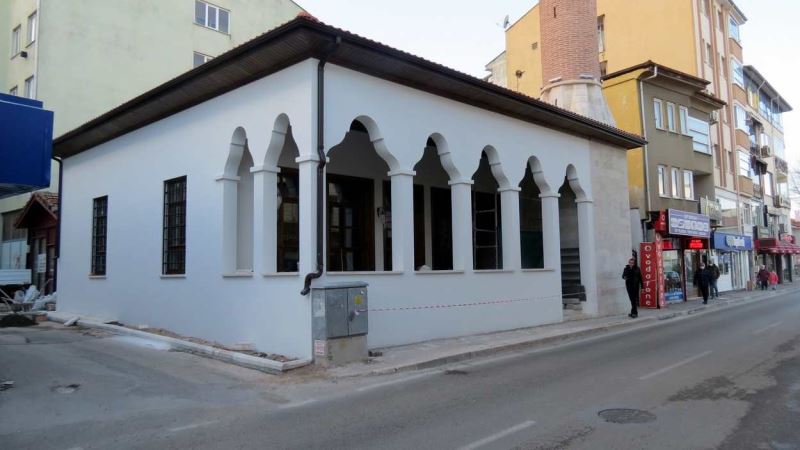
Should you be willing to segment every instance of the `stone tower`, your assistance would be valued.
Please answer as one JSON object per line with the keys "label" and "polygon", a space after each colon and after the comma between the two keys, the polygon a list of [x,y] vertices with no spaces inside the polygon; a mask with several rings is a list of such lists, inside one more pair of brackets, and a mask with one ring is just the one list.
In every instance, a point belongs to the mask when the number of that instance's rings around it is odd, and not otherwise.
{"label": "stone tower", "polygon": [[615,122],[602,93],[598,55],[597,9],[595,0],[540,0],[541,59],[542,63],[543,81],[541,100],[613,126]]}

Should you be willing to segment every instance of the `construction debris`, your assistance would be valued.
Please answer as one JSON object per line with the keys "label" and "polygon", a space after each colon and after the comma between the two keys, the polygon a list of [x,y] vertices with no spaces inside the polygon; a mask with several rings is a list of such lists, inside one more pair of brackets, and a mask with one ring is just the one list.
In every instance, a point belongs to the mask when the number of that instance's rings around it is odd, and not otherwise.
{"label": "construction debris", "polygon": [[21,314],[8,314],[0,318],[0,328],[11,327],[23,327],[37,325],[37,322],[31,318]]}

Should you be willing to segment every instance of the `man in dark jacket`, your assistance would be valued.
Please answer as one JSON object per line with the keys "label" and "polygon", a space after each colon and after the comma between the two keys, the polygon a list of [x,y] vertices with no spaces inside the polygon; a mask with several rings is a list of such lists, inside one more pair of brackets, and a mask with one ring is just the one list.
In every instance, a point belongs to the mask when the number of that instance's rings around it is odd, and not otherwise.
{"label": "man in dark jacket", "polygon": [[710,294],[711,298],[719,298],[719,294],[717,284],[719,278],[721,274],[720,270],[713,260],[712,260],[707,268],[712,275],[710,287]]}
{"label": "man in dark jacket", "polygon": [[707,305],[709,294],[709,288],[711,284],[713,277],[712,273],[705,267],[705,264],[701,263],[698,269],[695,274],[694,281],[695,286],[699,287],[701,293],[703,298],[703,303]]}
{"label": "man in dark jacket", "polygon": [[758,285],[761,290],[768,290],[769,271],[767,271],[765,266],[762,265],[757,275],[757,279]]}
{"label": "man in dark jacket", "polygon": [[625,267],[622,276],[625,281],[627,291],[631,305],[631,310],[629,317],[634,318],[638,317],[638,310],[637,306],[639,301],[639,291],[643,284],[643,280],[640,268],[636,264],[635,258],[631,258]]}

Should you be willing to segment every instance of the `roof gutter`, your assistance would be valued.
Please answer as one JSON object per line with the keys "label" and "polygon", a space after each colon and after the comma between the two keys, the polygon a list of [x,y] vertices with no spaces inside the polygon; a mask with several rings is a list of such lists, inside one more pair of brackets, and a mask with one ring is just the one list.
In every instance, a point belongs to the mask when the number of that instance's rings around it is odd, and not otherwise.
{"label": "roof gutter", "polygon": [[330,43],[319,60],[317,68],[317,155],[319,159],[317,169],[317,180],[316,205],[317,209],[316,226],[316,272],[307,273],[301,295],[305,296],[309,294],[313,280],[321,277],[324,270],[323,245],[323,212],[325,207],[324,198],[324,177],[326,162],[324,139],[324,98],[325,66],[329,58],[338,48],[342,40],[337,34],[334,41]]}

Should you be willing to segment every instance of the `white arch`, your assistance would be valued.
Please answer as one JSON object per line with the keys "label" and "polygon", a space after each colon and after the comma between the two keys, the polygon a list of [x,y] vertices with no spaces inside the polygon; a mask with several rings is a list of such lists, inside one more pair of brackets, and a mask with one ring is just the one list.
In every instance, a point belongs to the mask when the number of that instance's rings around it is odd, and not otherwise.
{"label": "white arch", "polygon": [[234,131],[232,135],[229,150],[223,173],[223,177],[234,178],[237,176],[238,169],[247,144],[247,138],[245,129],[239,125]]}
{"label": "white arch", "polygon": [[[394,171],[401,170],[400,164],[396,158],[389,149],[384,140],[384,138],[375,120],[366,115],[359,115],[352,121],[356,121],[360,123],[366,128],[369,139],[373,145],[377,154],[384,160],[389,167],[389,172]],[[330,146],[326,151],[328,154],[334,146]],[[339,141],[340,142],[344,139],[344,135]]]}
{"label": "white arch", "polygon": [[432,140],[436,146],[437,155],[438,155],[440,163],[451,181],[458,181],[462,177],[459,170],[456,167],[453,161],[449,145],[444,136],[437,132],[428,135],[428,139]]}
{"label": "white arch", "polygon": [[288,116],[284,113],[277,116],[273,124],[271,135],[264,160],[264,168],[273,168],[277,167],[281,152],[286,141],[286,137],[291,123]]}
{"label": "white arch", "polygon": [[549,195],[554,194],[551,187],[547,182],[541,162],[538,157],[532,155],[528,159],[528,163],[530,167],[535,182],[540,191],[541,195]]}
{"label": "white arch", "polygon": [[580,183],[576,168],[573,164],[568,164],[566,171],[566,177],[570,187],[574,193],[576,197],[576,202],[584,201],[588,200],[587,196],[585,192]]}
{"label": "white arch", "polygon": [[497,151],[493,146],[488,145],[483,148],[483,151],[487,156],[492,174],[498,184],[499,189],[507,189],[512,187],[502,168],[502,164]]}

